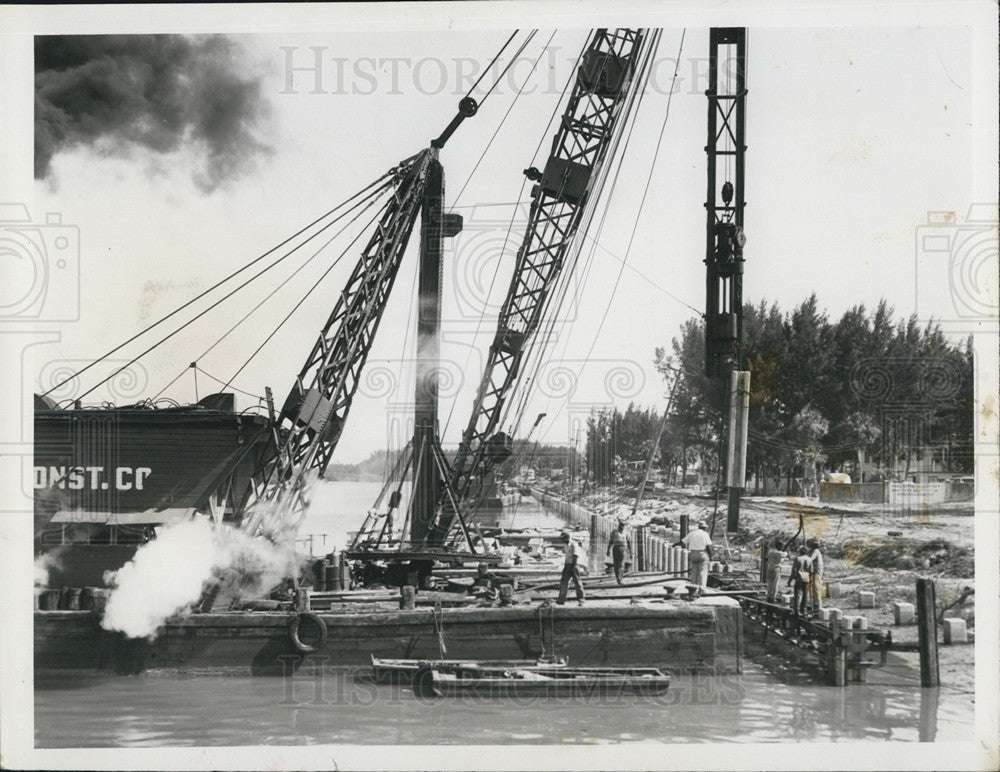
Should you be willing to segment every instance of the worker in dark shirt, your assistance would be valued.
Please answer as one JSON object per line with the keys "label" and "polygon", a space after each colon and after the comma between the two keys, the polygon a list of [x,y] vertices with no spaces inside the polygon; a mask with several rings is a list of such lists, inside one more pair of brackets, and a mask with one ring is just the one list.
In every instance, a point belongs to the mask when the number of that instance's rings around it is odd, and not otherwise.
{"label": "worker in dark shirt", "polygon": [[798,548],[798,553],[794,560],[788,582],[789,586],[794,583],[793,608],[797,614],[804,617],[808,600],[808,588],[812,570],[812,562],[808,555],[809,549],[803,545]]}
{"label": "worker in dark shirt", "polygon": [[485,591],[487,595],[492,596],[498,591],[498,582],[495,576],[489,572],[486,563],[479,563],[477,569],[477,574],[468,590],[468,594],[475,594],[481,591]]}
{"label": "worker in dark shirt", "polygon": [[811,610],[818,615],[821,608],[825,587],[823,578],[824,568],[823,556],[817,539],[813,538],[806,543],[809,550],[809,557],[811,561],[811,575],[809,585],[809,593]]}

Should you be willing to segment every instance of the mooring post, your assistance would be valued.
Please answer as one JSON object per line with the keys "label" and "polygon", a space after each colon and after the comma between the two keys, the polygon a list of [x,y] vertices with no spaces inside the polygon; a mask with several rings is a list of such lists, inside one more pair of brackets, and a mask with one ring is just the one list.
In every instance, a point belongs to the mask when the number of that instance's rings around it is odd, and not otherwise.
{"label": "mooring post", "polygon": [[919,742],[934,742],[936,738],[937,721],[939,690],[935,689],[925,689],[920,691],[920,705],[918,722]]}
{"label": "mooring post", "polygon": [[937,642],[936,593],[934,581],[926,578],[917,578],[916,583],[916,596],[918,635],[921,687],[934,687],[939,686],[939,668]]}
{"label": "mooring post", "polygon": [[827,662],[829,682],[831,686],[846,686],[846,649],[841,645],[840,634],[840,624],[838,618],[832,617],[830,621],[830,640],[827,655]]}

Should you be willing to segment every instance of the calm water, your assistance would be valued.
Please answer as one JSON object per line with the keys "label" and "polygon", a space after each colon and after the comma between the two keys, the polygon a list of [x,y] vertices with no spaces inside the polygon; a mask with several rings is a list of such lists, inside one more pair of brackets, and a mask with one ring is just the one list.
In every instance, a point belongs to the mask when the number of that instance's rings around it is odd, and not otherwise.
{"label": "calm water", "polygon": [[804,679],[777,677],[748,662],[746,674],[722,678],[678,676],[663,697],[622,696],[603,700],[569,699],[422,700],[402,686],[368,684],[361,673],[347,670],[316,678],[170,677],[119,677],[85,676],[71,682],[60,676],[58,686],[36,679],[35,731],[37,747],[124,747],[189,745],[332,744],[520,744],[655,741],[670,743],[737,741],[856,741],[861,740],[940,741],[972,739],[972,714],[965,695],[933,690],[863,685],[838,688],[817,686]]}
{"label": "calm water", "polygon": [[[370,683],[363,670],[347,669],[323,675],[282,678],[82,675],[54,679],[41,673],[35,680],[35,742],[38,747],[237,746],[241,745],[489,743],[494,744],[605,743],[656,741],[665,743],[872,740],[923,741],[970,740],[974,734],[972,695],[945,690],[925,690],[909,686],[853,685],[846,688],[820,687],[803,672],[775,656],[746,658],[744,674],[724,677],[675,676],[668,694],[661,697],[625,696],[597,699],[421,700],[405,687]],[[356,528],[380,486],[366,483],[329,484],[323,508],[316,506],[302,533],[328,534],[326,547],[315,537],[317,554],[342,544],[347,531]],[[559,525],[561,521],[527,502],[510,514],[516,526]],[[603,546],[592,545],[591,567],[603,563]]]}
{"label": "calm water", "polygon": [[[303,537],[302,549],[308,552],[311,535],[313,554],[322,555],[345,545],[348,532],[355,530],[362,525],[366,511],[376,499],[381,487],[381,483],[343,482],[327,484],[314,495],[312,507],[300,530]],[[533,498],[523,498],[516,506],[508,507],[501,516],[500,524],[505,527],[523,528],[538,527],[560,527],[566,525],[562,519],[545,511]],[[603,571],[605,545],[593,543],[588,558],[588,566],[593,571]]]}

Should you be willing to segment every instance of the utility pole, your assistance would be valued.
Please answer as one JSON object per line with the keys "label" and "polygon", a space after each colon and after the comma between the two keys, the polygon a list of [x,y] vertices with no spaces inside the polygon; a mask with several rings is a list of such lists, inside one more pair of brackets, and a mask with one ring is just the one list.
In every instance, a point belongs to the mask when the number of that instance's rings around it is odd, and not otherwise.
{"label": "utility pole", "polygon": [[[744,244],[745,172],[746,28],[711,28],[710,36],[707,145],[706,258],[705,367],[720,415],[725,417],[729,407],[729,450],[726,455],[729,490],[729,507],[727,530],[737,530],[739,518],[739,496],[745,470],[745,439],[734,446],[733,410],[743,403],[732,403],[726,396],[741,363],[743,248]],[[737,481],[734,474],[737,470],[741,476]]]}

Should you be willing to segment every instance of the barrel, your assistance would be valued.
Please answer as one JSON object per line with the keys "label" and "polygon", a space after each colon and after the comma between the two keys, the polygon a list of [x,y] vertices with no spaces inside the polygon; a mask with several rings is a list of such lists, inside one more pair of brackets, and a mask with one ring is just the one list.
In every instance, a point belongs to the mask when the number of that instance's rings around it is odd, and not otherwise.
{"label": "barrel", "polygon": [[351,590],[350,564],[341,553],[339,570],[341,590]]}
{"label": "barrel", "polygon": [[81,588],[65,587],[62,591],[59,606],[60,610],[80,610],[80,598]]}
{"label": "barrel", "polygon": [[39,595],[39,609],[45,611],[49,611],[58,610],[61,593],[59,589],[48,588],[42,591]]}
{"label": "barrel", "polygon": [[108,600],[111,594],[111,590],[100,587],[89,588],[91,596],[91,610],[99,614],[103,614],[106,608]]}
{"label": "barrel", "polygon": [[319,559],[314,562],[315,586],[316,591],[321,592],[327,590],[327,573],[329,566],[329,561],[325,559]]}
{"label": "barrel", "polygon": [[80,610],[92,611],[94,608],[94,599],[93,588],[89,587],[85,587],[80,589],[79,600],[79,604],[78,606]]}
{"label": "barrel", "polygon": [[340,573],[341,553],[334,551],[329,554],[326,569],[325,580],[327,591],[339,591],[343,589]]}

